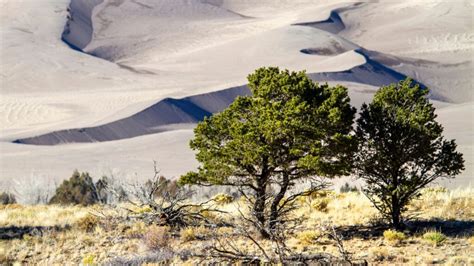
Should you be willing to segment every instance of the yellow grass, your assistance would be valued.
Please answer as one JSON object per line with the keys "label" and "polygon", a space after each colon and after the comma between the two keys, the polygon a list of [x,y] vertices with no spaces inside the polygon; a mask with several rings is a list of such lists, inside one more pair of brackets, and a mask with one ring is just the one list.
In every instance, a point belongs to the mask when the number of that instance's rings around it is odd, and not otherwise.
{"label": "yellow grass", "polygon": [[[16,262],[26,264],[73,264],[96,265],[117,257],[131,258],[137,256],[149,254],[151,246],[163,246],[161,235],[157,233],[141,221],[122,221],[116,224],[110,219],[101,219],[91,218],[91,214],[106,213],[112,217],[117,217],[123,214],[120,210],[102,206],[89,207],[44,205],[30,206],[9,205],[0,207],[0,227],[20,226],[29,227],[38,226],[47,227],[58,226],[59,230],[48,229],[41,234],[24,235],[23,237],[0,241],[0,264]],[[328,224],[338,227],[355,226],[369,226],[377,216],[377,212],[363,194],[352,192],[340,194],[331,192],[318,195],[310,199],[298,200],[298,208],[293,215],[305,218],[298,231],[288,236],[287,244],[294,252],[327,252],[338,256],[338,248],[333,240],[325,235],[321,228]],[[389,244],[381,233],[370,238],[364,239],[357,236],[344,238],[343,243],[347,251],[351,252],[355,258],[364,259],[373,264],[405,264],[418,265],[437,263],[452,265],[473,264],[468,254],[474,254],[474,243],[473,236],[465,235],[455,237],[447,235],[441,246],[426,243],[422,232],[418,234],[407,234],[404,240],[396,245]],[[424,190],[422,197],[411,204],[409,209],[423,219],[434,219],[470,221],[474,220],[474,190],[469,188],[450,191],[439,189]],[[215,230],[199,226],[176,230],[170,229],[168,237],[164,238],[167,246],[177,251],[201,252],[215,237],[232,240],[236,246],[245,251],[254,253],[257,249],[246,238],[242,237],[232,227],[222,227]],[[220,204],[218,208],[230,214],[208,214],[208,219],[217,219],[233,222],[238,221],[237,208],[248,214],[241,199],[228,203]],[[193,264],[200,261],[191,259],[184,261],[176,257],[171,263],[178,264]],[[259,239],[265,248],[270,251],[274,248],[271,242]],[[327,202],[324,211],[315,208],[315,202]],[[445,251],[445,246],[449,246],[450,253]]]}

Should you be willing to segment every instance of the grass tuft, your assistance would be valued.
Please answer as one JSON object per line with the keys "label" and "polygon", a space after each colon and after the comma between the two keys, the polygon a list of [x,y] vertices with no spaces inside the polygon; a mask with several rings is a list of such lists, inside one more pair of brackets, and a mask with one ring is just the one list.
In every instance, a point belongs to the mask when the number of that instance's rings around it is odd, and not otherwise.
{"label": "grass tuft", "polygon": [[407,238],[405,234],[402,232],[397,231],[393,230],[385,230],[383,234],[385,240],[392,242],[400,243],[401,242]]}
{"label": "grass tuft", "polygon": [[423,234],[422,238],[427,241],[437,246],[444,242],[447,238],[446,235],[445,235],[440,232],[433,230],[434,231],[429,231],[424,234]]}

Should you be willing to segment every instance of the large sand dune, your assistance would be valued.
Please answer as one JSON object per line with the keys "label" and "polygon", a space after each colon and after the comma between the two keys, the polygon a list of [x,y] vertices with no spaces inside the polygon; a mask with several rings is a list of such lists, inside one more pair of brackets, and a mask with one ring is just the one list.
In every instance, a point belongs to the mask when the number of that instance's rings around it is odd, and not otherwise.
{"label": "large sand dune", "polygon": [[[21,1],[1,0],[0,5],[1,55],[0,142],[0,179],[9,180],[35,175],[58,180],[66,177],[73,169],[88,170],[99,176],[104,167],[117,169],[125,175],[135,174],[146,175],[151,170],[143,163],[157,159],[154,153],[166,158],[162,166],[164,174],[178,175],[197,166],[187,145],[191,132],[190,128],[203,117],[223,109],[238,95],[248,94],[248,90],[244,87],[246,75],[258,67],[269,65],[296,70],[306,69],[312,79],[322,82],[341,83],[349,87],[354,106],[359,107],[363,101],[368,101],[377,87],[409,76],[431,89],[431,97],[438,107],[439,119],[445,127],[447,136],[456,138],[467,160],[467,169],[456,184],[466,184],[473,175],[472,134],[473,44],[474,36],[472,24],[473,5],[468,1],[398,1],[355,4],[343,1],[197,0],[71,0]],[[47,145],[64,144],[53,146],[40,146],[11,143],[16,140],[20,143]]]}

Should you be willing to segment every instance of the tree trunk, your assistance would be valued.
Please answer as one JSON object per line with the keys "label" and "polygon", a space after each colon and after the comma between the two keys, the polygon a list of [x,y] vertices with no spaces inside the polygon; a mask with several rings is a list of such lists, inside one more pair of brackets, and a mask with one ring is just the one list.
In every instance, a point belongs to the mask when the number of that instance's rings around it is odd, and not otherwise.
{"label": "tree trunk", "polygon": [[280,190],[273,200],[271,207],[270,213],[269,226],[269,230],[272,231],[274,230],[278,222],[279,211],[278,208],[282,199],[283,199],[285,195],[289,185],[289,178],[287,174],[286,173],[283,175],[283,179],[280,188]]}
{"label": "tree trunk", "polygon": [[254,205],[254,213],[256,220],[257,225],[257,229],[262,237],[268,239],[270,236],[266,229],[265,204],[266,206],[266,192],[268,175],[264,169],[261,176],[257,180],[257,184],[256,197]]}
{"label": "tree trunk", "polygon": [[[401,211],[400,200],[396,191],[392,191],[391,204],[391,208],[392,224],[394,228],[398,230],[402,229],[401,218]],[[399,184],[398,179],[398,174],[394,173],[392,177],[393,187],[396,189],[394,190],[398,189]]]}
{"label": "tree trunk", "polygon": [[403,229],[403,227],[401,221],[401,210],[398,197],[396,195],[392,195],[392,214],[391,212],[392,220],[392,224],[394,228],[398,230]]}

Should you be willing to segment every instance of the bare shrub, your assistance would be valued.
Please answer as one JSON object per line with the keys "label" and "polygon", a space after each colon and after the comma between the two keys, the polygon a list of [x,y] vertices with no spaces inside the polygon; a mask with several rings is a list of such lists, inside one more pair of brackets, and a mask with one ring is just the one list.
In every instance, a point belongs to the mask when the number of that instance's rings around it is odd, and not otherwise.
{"label": "bare shrub", "polygon": [[198,204],[190,203],[189,200],[195,192],[190,189],[176,186],[174,182],[168,180],[160,175],[155,161],[154,168],[154,176],[149,180],[144,183],[137,182],[123,183],[112,181],[113,186],[108,186],[108,190],[115,195],[124,194],[125,200],[135,208],[126,208],[130,213],[129,218],[138,219],[148,224],[157,224],[163,226],[179,227],[194,226],[204,223],[211,224],[205,216],[209,216],[209,212],[221,212],[208,204],[213,200],[209,200]]}
{"label": "bare shrub", "polygon": [[39,175],[33,175],[33,173],[30,177],[26,177],[12,182],[12,189],[13,193],[16,197],[16,199],[19,203],[28,205],[41,204],[47,204],[51,198],[54,194],[56,187],[56,185],[52,179],[48,177]]}
{"label": "bare shrub", "polygon": [[100,222],[98,217],[93,215],[91,215],[89,214],[80,219],[76,222],[76,226],[81,230],[88,232],[90,232],[94,230],[95,228],[99,223]]}
{"label": "bare shrub", "polygon": [[157,250],[168,247],[169,243],[169,239],[170,231],[169,227],[152,225],[148,229],[144,236],[143,241],[144,239],[145,244],[149,250]]}

